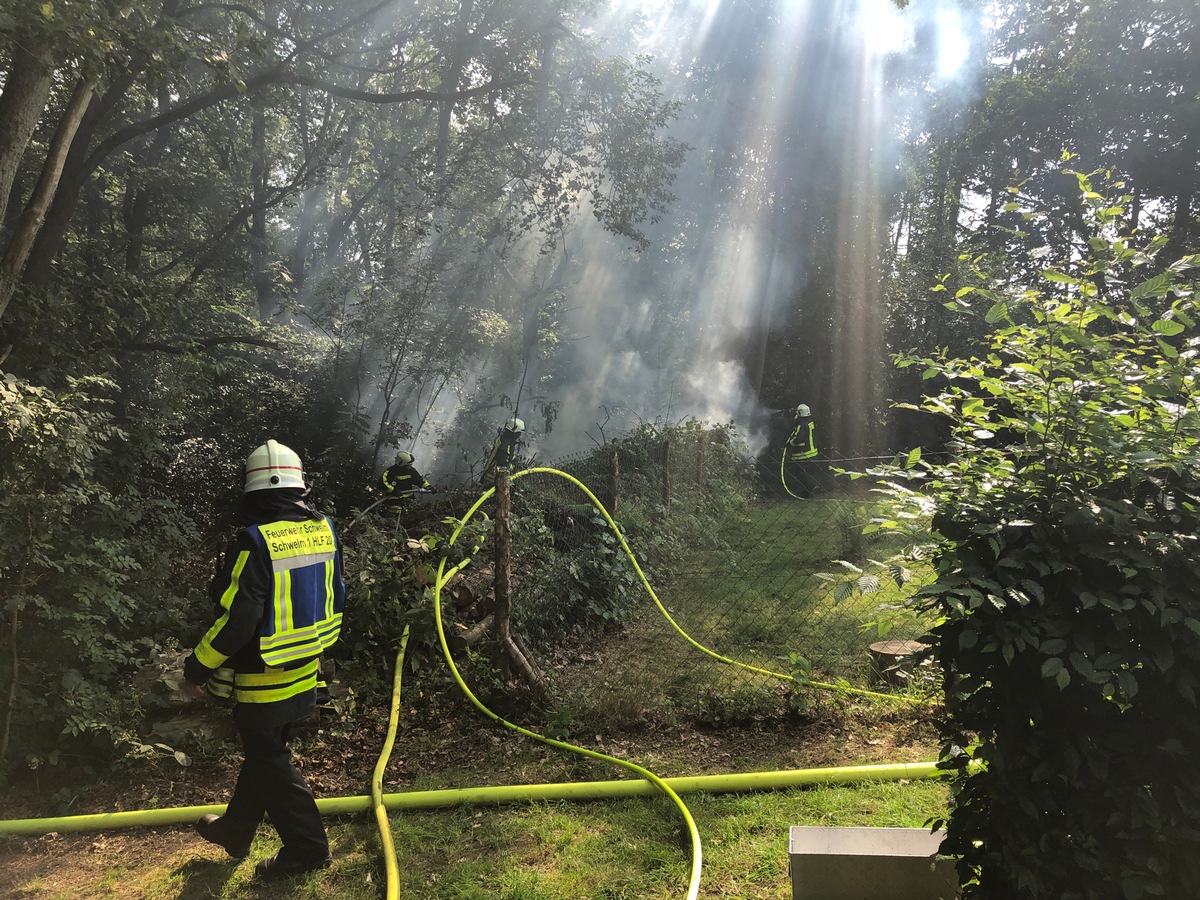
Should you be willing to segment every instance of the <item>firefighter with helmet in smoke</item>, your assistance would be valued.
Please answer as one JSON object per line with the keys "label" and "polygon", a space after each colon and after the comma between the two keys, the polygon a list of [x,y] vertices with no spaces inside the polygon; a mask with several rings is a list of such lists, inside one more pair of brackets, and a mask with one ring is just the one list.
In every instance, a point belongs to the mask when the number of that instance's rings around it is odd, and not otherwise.
{"label": "firefighter with helmet in smoke", "polygon": [[806,460],[817,456],[818,451],[815,445],[814,430],[814,424],[809,407],[803,403],[796,406],[795,415],[796,425],[787,442],[787,450],[792,460]]}
{"label": "firefighter with helmet in smoke", "polygon": [[501,468],[510,468],[514,459],[525,428],[524,422],[520,418],[513,416],[505,422],[493,444],[483,468],[481,480],[490,481],[494,478],[497,470]]}
{"label": "firefighter with helmet in smoke", "polygon": [[[795,424],[780,456],[780,481],[786,493],[798,499],[809,497],[818,487],[821,481],[819,465],[815,459],[818,455],[814,434],[815,428],[809,407],[805,404],[799,404],[794,411]],[[788,476],[789,467],[792,472],[791,485]],[[788,462],[794,463],[790,468]]]}
{"label": "firefighter with helmet in smoke", "polygon": [[415,467],[415,457],[410,451],[399,451],[396,455],[394,463],[381,475],[381,484],[385,494],[385,504],[390,505],[401,505],[404,501],[418,491],[428,490],[430,486],[428,482]]}
{"label": "firefighter with helmet in smoke", "polygon": [[346,595],[340,541],[329,518],[311,508],[300,457],[287,447],[271,439],[253,451],[246,461],[244,489],[238,512],[239,530],[225,552],[212,583],[213,621],[184,663],[184,675],[192,693],[233,699],[233,717],[242,742],[243,760],[231,798],[222,815],[205,815],[194,826],[201,837],[239,859],[247,856],[260,823],[267,816],[282,840],[282,849],[256,866],[255,876],[268,881],[329,867],[331,860],[327,836],[315,799],[302,774],[293,765],[287,741],[292,724],[315,709],[320,657],[339,637]]}

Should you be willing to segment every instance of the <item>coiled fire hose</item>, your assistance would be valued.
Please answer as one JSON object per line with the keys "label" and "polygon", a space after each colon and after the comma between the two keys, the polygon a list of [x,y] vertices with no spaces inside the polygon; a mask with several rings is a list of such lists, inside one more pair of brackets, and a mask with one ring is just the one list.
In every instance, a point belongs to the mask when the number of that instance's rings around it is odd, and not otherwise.
{"label": "coiled fire hose", "polygon": [[[687,895],[688,900],[698,896],[702,856],[700,837],[691,813],[675,791],[664,780],[634,763],[548,737],[506,720],[483,704],[465,683],[453,659],[446,637],[442,614],[441,591],[451,578],[469,564],[472,559],[468,556],[447,570],[445,557],[439,563],[433,592],[435,619],[440,645],[453,678],[472,704],[484,714],[505,727],[545,744],[617,765],[632,771],[661,789],[676,805],[685,821],[692,845],[692,866]],[[567,480],[584,493],[604,518],[619,542],[657,608],[678,634],[694,647],[713,659],[763,675],[791,682],[798,682],[793,676],[743,663],[717,653],[696,641],[678,624],[663,605],[653,589],[619,527],[606,508],[588,487],[569,473],[546,467],[533,467],[510,475],[510,482],[535,473],[554,475]],[[483,493],[456,524],[446,545],[454,545],[469,522],[483,505],[495,492],[494,486]],[[899,699],[892,695],[806,679],[803,684],[813,687],[893,701]]]}

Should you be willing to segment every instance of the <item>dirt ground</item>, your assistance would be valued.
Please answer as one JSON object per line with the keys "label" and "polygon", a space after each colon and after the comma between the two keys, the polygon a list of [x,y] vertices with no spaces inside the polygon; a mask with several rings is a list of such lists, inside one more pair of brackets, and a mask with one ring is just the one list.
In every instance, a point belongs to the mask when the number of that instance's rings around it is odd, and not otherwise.
{"label": "dirt ground", "polygon": [[[662,777],[927,760],[936,758],[937,740],[928,726],[914,721],[910,710],[887,710],[865,716],[840,716],[836,711],[806,718],[788,717],[717,731],[683,727],[628,734],[588,736],[587,745],[602,752],[643,763]],[[138,866],[165,865],[187,874],[188,894],[201,897],[210,870],[214,889],[227,879],[231,863],[221,850],[200,840],[188,825],[158,828],[132,827],[101,832],[71,832],[0,838],[0,898],[67,898],[143,896],[136,887]],[[441,725],[402,723],[384,782],[384,792],[402,791],[415,784],[453,787],[613,778],[612,770],[600,764],[593,774],[562,754],[492,724],[452,715]],[[2,796],[4,820],[116,811],[194,806],[226,802],[240,759],[233,744],[226,759],[201,759],[185,769],[169,757],[124,765],[114,773],[85,785],[77,785],[69,810],[55,808],[65,786],[27,783],[10,786]],[[378,721],[365,716],[353,725],[336,718],[308,721],[294,740],[296,761],[318,797],[368,795],[373,771],[385,739],[383,715]],[[265,888],[262,897],[285,896],[273,888]]]}

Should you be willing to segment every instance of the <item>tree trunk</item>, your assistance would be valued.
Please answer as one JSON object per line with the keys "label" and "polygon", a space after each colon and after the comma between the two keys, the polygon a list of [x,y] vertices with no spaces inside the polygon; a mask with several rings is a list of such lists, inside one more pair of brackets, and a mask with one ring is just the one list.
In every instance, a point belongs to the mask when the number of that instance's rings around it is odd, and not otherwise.
{"label": "tree trunk", "polygon": [[265,98],[261,96],[255,98],[252,125],[252,172],[253,210],[251,214],[250,241],[249,245],[252,277],[256,293],[260,321],[267,321],[274,312],[274,301],[267,261],[268,251],[266,225],[268,202],[267,184],[268,172],[266,147]]}
{"label": "tree trunk", "polygon": [[[58,188],[68,154],[93,97],[99,74],[93,73],[80,78],[55,131],[35,190],[15,226],[0,263],[0,324],[4,319],[5,313]],[[37,97],[41,90],[41,73],[47,81],[52,77],[49,56],[28,51],[19,45],[14,57],[15,69],[0,101],[0,197],[7,197],[12,177],[5,174],[6,158],[16,155],[11,165],[18,165],[49,93],[43,94],[39,103]],[[121,0],[113,14],[119,18],[127,18],[135,0]],[[30,66],[29,80],[23,90],[14,89],[24,80],[24,66]],[[15,138],[4,139],[10,125],[19,129]],[[13,106],[7,106],[11,87]],[[0,223],[8,213],[0,209]],[[19,136],[29,130],[24,140]]]}
{"label": "tree trunk", "polygon": [[[436,256],[441,243],[445,214],[444,205],[449,183],[449,159],[450,131],[455,103],[453,98],[446,98],[439,103],[437,137],[435,151],[435,178],[436,192],[433,214],[433,232],[431,238],[431,258]],[[448,61],[441,90],[448,95],[457,91],[459,82],[463,76],[466,61],[470,53],[468,42],[472,40],[470,22],[475,6],[474,0],[463,0],[459,10],[454,41],[452,46],[453,54]]]}
{"label": "tree trunk", "polygon": [[[146,221],[150,206],[150,192],[143,189],[139,174],[141,170],[156,167],[161,161],[167,146],[170,132],[167,128],[157,131],[149,145],[131,169],[126,188],[126,200],[123,210],[123,215],[127,241],[125,253],[126,272],[135,276],[141,273]],[[160,108],[170,101],[163,88],[158,99]],[[26,280],[30,280],[27,271]]]}
{"label": "tree trunk", "polygon": [[11,726],[15,708],[17,687],[20,670],[18,651],[19,613],[18,608],[14,606],[11,611],[10,637],[11,663],[11,680],[6,702],[3,729],[0,735],[0,765],[4,762],[7,757],[11,731]]}
{"label": "tree trunk", "polygon": [[41,287],[48,283],[52,264],[62,249],[67,231],[79,204],[84,187],[95,166],[89,159],[93,138],[98,127],[103,124],[136,80],[136,73],[131,70],[115,81],[100,96],[94,96],[76,134],[67,156],[59,183],[41,229],[35,239],[22,278],[23,283]]}
{"label": "tree trunk", "polygon": [[7,206],[22,158],[45,108],[51,90],[53,70],[47,50],[26,41],[12,41],[13,51],[12,64],[0,98],[0,231],[4,230],[7,219]]}
{"label": "tree trunk", "polygon": [[507,468],[500,468],[497,473],[495,488],[496,508],[495,539],[494,580],[496,637],[502,642],[508,638],[510,627],[511,605],[511,566],[512,544],[511,521],[511,500],[509,474]]}
{"label": "tree trunk", "polygon": [[0,322],[11,300],[34,240],[40,230],[50,203],[57,188],[68,151],[94,91],[96,79],[89,76],[78,83],[53,138],[35,191],[17,223],[0,264]]}

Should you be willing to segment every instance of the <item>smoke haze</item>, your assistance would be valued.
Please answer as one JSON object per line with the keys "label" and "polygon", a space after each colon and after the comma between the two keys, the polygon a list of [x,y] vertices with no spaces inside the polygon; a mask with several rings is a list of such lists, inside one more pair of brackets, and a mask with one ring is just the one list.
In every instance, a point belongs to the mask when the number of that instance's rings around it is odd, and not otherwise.
{"label": "smoke haze", "polygon": [[[683,104],[670,133],[692,147],[673,189],[677,199],[664,219],[645,228],[652,246],[638,256],[583,214],[562,249],[570,258],[557,292],[559,344],[540,347],[519,365],[503,361],[512,383],[492,375],[497,398],[487,442],[516,405],[528,427],[527,447],[545,461],[587,450],[646,421],[660,425],[696,419],[736,424],[754,455],[767,448],[769,410],[810,404],[829,445],[847,455],[879,449],[877,420],[887,407],[874,374],[883,361],[880,250],[885,242],[899,177],[902,144],[921,132],[931,105],[969,94],[972,49],[966,16],[955,3],[913,3],[901,11],[889,0],[832,0],[816,3],[721,0],[643,4],[626,0],[608,5],[595,30],[613,51],[649,53],[663,93]],[[462,468],[428,431],[419,437],[433,470]],[[558,405],[549,432],[536,408],[546,402]],[[530,259],[530,268],[546,270],[553,261]]]}

